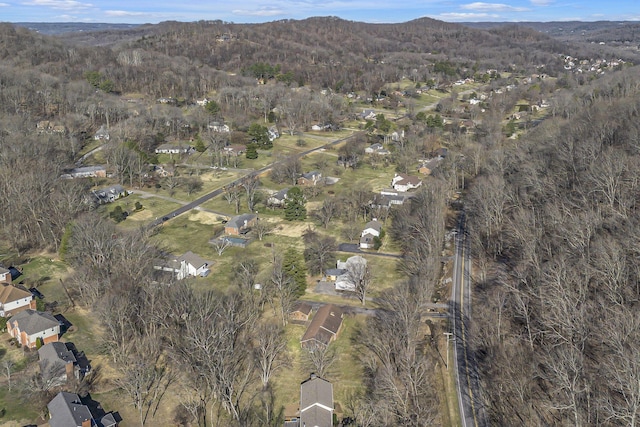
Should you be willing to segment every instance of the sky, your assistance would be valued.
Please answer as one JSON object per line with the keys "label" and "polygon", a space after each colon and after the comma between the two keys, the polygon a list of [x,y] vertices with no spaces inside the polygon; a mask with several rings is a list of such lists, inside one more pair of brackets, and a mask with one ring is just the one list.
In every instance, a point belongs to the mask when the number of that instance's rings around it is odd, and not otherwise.
{"label": "sky", "polygon": [[216,20],[238,23],[251,23],[266,22],[284,19],[303,19],[315,16],[335,16],[348,20],[375,23],[399,23],[423,17],[427,17],[450,22],[489,21],[553,21],[640,20],[640,0],[500,0],[496,2],[478,2],[459,0],[244,0],[211,1],[193,0],[187,2],[154,0],[0,0],[0,22],[76,22],[141,23],[156,23],[169,20],[181,21]]}

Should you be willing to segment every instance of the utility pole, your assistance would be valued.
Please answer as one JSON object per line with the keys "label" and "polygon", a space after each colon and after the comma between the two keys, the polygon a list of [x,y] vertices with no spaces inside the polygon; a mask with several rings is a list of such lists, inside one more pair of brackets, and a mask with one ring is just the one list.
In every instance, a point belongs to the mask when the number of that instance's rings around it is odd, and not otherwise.
{"label": "utility pole", "polygon": [[449,332],[445,332],[443,333],[446,337],[447,335],[446,352],[446,360],[445,365],[448,372],[449,358],[449,343],[452,339],[453,334]]}

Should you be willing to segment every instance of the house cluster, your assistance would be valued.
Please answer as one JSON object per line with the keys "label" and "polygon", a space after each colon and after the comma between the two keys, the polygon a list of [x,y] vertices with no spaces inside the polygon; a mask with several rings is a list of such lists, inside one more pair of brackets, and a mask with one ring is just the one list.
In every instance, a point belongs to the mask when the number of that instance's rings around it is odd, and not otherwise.
{"label": "house cluster", "polygon": [[610,60],[598,58],[599,59],[581,59],[567,55],[564,58],[564,69],[576,73],[587,73],[589,72],[597,74],[604,74],[606,69],[611,69],[625,64],[625,61],[621,59],[616,59]]}
{"label": "house cluster", "polygon": [[209,268],[213,263],[210,261],[205,260],[191,251],[188,251],[180,256],[169,256],[162,264],[153,266],[156,270],[165,271],[175,275],[177,280],[181,280],[190,277],[206,277],[210,272]]}
{"label": "house cluster", "polygon": [[333,388],[330,382],[312,373],[308,379],[301,383],[300,390],[300,403],[298,413],[294,416],[285,416],[284,427],[333,427],[333,415],[334,411],[333,394]]}

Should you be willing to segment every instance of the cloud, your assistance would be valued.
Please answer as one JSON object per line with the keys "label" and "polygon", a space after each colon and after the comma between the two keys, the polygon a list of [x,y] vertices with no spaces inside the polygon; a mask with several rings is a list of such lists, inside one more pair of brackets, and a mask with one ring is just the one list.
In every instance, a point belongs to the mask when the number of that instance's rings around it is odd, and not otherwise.
{"label": "cloud", "polygon": [[522,12],[530,10],[522,7],[516,7],[505,4],[499,3],[493,3],[475,2],[473,3],[465,4],[461,5],[461,9],[472,10],[490,12],[502,12],[506,11],[515,12]]}
{"label": "cloud", "polygon": [[471,13],[473,12],[465,13],[461,13],[452,12],[448,13],[443,13],[434,18],[441,19],[447,21],[470,21],[491,19],[500,18],[500,15],[496,14],[482,13]]}
{"label": "cloud", "polygon": [[0,3],[0,7],[6,7],[11,6],[7,3]]}
{"label": "cloud", "polygon": [[105,15],[113,17],[119,17],[140,16],[145,16],[149,15],[149,13],[143,12],[127,11],[119,10],[107,10],[103,12]]}
{"label": "cloud", "polygon": [[254,10],[248,10],[238,9],[232,10],[233,15],[250,16],[261,16],[265,17],[276,16],[286,14],[283,10],[275,8],[262,8]]}
{"label": "cloud", "polygon": [[78,1],[72,0],[33,0],[22,3],[31,6],[38,6],[49,7],[55,9],[69,10],[78,9],[85,9],[95,7],[91,4],[87,3],[82,3]]}
{"label": "cloud", "polygon": [[552,3],[553,0],[530,0],[531,3],[536,6],[546,6]]}

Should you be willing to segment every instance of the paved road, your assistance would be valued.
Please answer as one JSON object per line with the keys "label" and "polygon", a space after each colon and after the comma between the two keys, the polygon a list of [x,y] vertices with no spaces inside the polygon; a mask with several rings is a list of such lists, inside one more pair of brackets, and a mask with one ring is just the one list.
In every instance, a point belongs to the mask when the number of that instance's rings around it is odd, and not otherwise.
{"label": "paved road", "polygon": [[403,255],[389,253],[377,252],[363,251],[360,249],[359,244],[343,243],[338,244],[338,251],[351,253],[371,255],[401,259]]}
{"label": "paved road", "polygon": [[474,355],[469,347],[469,325],[471,321],[471,291],[470,270],[471,266],[469,245],[466,235],[464,211],[461,216],[456,237],[456,249],[454,261],[453,282],[452,296],[450,302],[450,314],[452,322],[454,341],[454,366],[456,374],[456,382],[462,427],[484,427],[488,425],[481,397],[477,372],[477,366]]}
{"label": "paved road", "polygon": [[[179,208],[166,214],[148,224],[148,228],[153,228],[183,213],[187,212],[212,199],[220,195],[225,191],[223,186],[191,202],[187,203]],[[365,133],[366,131],[356,132],[349,136],[335,140],[324,145],[301,152],[289,157],[296,157],[300,158],[305,156],[314,152],[320,151],[330,146],[333,146]],[[270,164],[258,170],[249,173],[225,185],[232,187],[241,184],[243,180],[259,176],[270,170],[275,166],[287,160],[283,159]]]}

